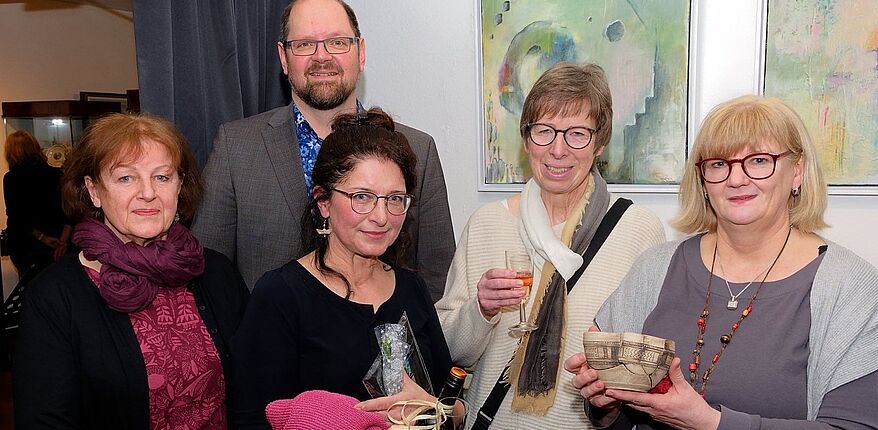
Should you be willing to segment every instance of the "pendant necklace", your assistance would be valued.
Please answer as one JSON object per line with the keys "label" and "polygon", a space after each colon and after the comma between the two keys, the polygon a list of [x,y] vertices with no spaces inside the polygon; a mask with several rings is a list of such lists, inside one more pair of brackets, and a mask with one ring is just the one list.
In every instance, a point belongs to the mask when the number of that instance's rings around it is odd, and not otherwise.
{"label": "pendant necklace", "polygon": [[688,366],[690,382],[703,398],[706,386],[724,351],[731,342],[733,337],[747,316],[752,312],[754,303],[771,270],[779,259],[788,243],[792,229],[791,224],[783,244],[775,259],[765,272],[763,277],[750,299],[748,305],[731,327],[731,331],[720,336],[720,350],[712,357],[710,366],[704,372],[700,386],[696,389],[697,373],[701,363],[701,351],[704,344],[704,336],[708,322],[711,293],[711,284],[713,277],[714,265],[717,259],[718,239],[714,249],[707,286],[706,299],[702,312],[696,322],[699,327],[695,348],[693,350],[693,359]]}
{"label": "pendant necklace", "polygon": [[767,272],[768,268],[761,272],[752,280],[740,291],[736,294],[733,294],[730,284],[726,278],[727,273],[723,265],[722,260],[717,253],[717,260],[723,273],[723,277],[728,289],[730,299],[727,303],[727,309],[734,310],[738,308],[738,303],[737,299],[760,277]]}

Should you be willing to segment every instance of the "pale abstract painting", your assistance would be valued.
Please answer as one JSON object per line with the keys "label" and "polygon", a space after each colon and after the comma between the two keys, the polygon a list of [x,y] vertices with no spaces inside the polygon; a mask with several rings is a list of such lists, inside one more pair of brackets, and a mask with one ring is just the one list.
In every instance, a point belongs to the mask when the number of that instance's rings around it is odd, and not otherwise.
{"label": "pale abstract painting", "polygon": [[878,185],[878,0],[771,0],[768,4],[767,37],[765,63],[764,91],[766,95],[778,97],[788,102],[803,119],[815,141],[823,169],[830,185]]}
{"label": "pale abstract painting", "polygon": [[484,126],[484,176],[486,184],[524,183],[530,176],[518,127],[523,102],[531,86],[544,71],[559,61],[595,63],[603,67],[608,77],[614,101],[613,138],[597,165],[608,182],[627,184],[670,184],[679,182],[687,153],[688,84],[690,4],[688,0],[604,1],[562,0],[481,0],[481,23]]}

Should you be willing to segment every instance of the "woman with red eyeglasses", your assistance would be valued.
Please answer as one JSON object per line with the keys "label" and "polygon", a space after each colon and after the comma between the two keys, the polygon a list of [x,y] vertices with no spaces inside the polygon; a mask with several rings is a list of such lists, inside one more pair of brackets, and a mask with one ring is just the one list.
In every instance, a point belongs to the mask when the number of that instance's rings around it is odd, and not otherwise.
{"label": "woman with red eyeglasses", "polygon": [[628,428],[670,427],[695,429],[740,428],[878,428],[878,270],[854,253],[815,234],[826,225],[823,218],[827,203],[827,191],[813,144],[799,116],[780,100],[747,95],[716,106],[703,122],[680,187],[681,208],[673,226],[694,236],[647,251],[595,317],[600,331],[636,331],[675,340],[678,351],[669,371],[670,389],[665,395],[607,389],[581,353],[567,360],[565,367],[575,375],[572,383],[586,401],[586,414],[597,427]]}

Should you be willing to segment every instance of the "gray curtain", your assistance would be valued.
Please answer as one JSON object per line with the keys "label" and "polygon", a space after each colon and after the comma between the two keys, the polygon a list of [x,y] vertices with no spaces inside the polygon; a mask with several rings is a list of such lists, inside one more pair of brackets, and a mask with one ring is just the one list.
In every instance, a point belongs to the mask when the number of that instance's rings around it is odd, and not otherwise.
{"label": "gray curtain", "polygon": [[222,123],[256,114],[289,103],[289,87],[281,70],[276,51],[281,15],[289,0],[134,0],[134,16],[138,73],[142,111],[158,115],[174,122],[188,139],[200,166],[204,165],[209,155],[218,126]]}

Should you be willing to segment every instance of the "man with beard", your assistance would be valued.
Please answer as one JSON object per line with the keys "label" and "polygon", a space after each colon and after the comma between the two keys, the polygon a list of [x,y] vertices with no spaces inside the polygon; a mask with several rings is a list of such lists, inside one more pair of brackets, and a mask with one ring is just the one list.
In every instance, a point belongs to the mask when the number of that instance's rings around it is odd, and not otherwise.
{"label": "man with beard", "polygon": [[[192,229],[204,246],[222,252],[237,264],[250,289],[264,272],[276,268],[301,255],[301,221],[312,192],[311,172],[323,138],[329,134],[333,118],[340,113],[363,110],[355,96],[357,80],[365,65],[365,41],[361,38],[357,20],[353,10],[341,0],[292,0],[283,13],[281,39],[277,44],[279,59],[292,88],[292,104],[224,125],[219,130],[204,173],[206,184],[205,197]],[[423,132],[398,124],[396,129],[405,135],[417,157],[417,184],[400,239],[408,236],[407,259],[409,268],[416,270],[426,282],[435,302],[443,293],[446,275],[454,252],[454,239],[443,173],[434,140]]]}

